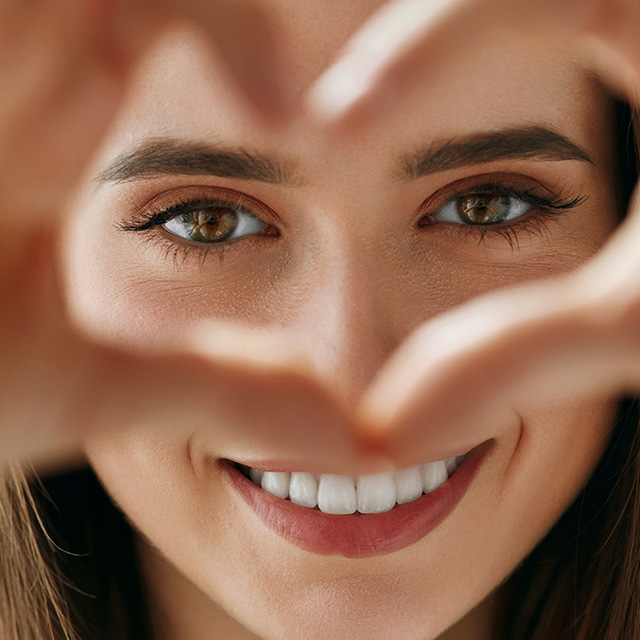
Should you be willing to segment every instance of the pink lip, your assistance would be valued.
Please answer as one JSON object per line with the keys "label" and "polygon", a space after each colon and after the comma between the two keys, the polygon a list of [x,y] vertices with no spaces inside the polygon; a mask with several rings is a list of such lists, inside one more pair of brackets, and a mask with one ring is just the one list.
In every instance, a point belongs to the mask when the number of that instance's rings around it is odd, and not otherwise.
{"label": "pink lip", "polygon": [[449,515],[464,496],[492,447],[494,441],[487,441],[470,452],[464,462],[440,488],[410,503],[396,506],[388,512],[377,514],[364,514],[338,515],[326,514],[317,509],[306,508],[276,497],[258,487],[247,478],[228,460],[221,461],[232,485],[265,525],[291,543],[305,550],[324,555],[339,555],[351,558],[361,558],[390,553],[411,545],[425,536],[437,526]]}

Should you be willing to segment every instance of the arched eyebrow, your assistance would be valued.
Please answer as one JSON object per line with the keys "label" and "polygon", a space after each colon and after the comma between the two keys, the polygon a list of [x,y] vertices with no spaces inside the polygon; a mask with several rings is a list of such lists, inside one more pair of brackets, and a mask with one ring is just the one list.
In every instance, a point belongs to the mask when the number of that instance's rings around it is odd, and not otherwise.
{"label": "arched eyebrow", "polygon": [[118,182],[155,177],[168,174],[179,175],[207,175],[277,184],[293,184],[294,179],[283,161],[266,156],[258,152],[250,152],[242,148],[227,149],[218,146],[178,140],[171,138],[154,138],[145,141],[133,150],[120,155],[113,160],[96,178],[97,182]]}
{"label": "arched eyebrow", "polygon": [[409,179],[415,179],[439,172],[467,166],[507,159],[529,159],[559,161],[570,160],[584,161],[593,164],[593,160],[587,152],[566,137],[547,127],[533,125],[516,128],[509,128],[497,131],[485,132],[430,145],[403,157],[400,162],[402,175]]}

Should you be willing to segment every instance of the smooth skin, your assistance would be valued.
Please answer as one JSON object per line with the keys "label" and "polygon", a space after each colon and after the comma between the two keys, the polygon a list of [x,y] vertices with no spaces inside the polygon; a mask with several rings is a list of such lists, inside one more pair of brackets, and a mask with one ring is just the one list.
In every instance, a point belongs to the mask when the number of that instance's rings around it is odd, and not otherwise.
{"label": "smooth skin", "polygon": [[[552,402],[560,398],[613,391],[636,392],[640,383],[640,354],[638,350],[639,286],[639,204],[636,198],[630,205],[626,220],[599,256],[567,279],[483,298],[418,330],[380,375],[361,407],[368,422],[377,423],[376,436],[398,451],[427,434],[421,426],[428,415],[437,422],[471,430],[479,413],[494,419],[513,406]],[[631,104],[637,104],[640,86],[640,4],[634,0],[574,0],[558,3],[445,0],[429,3],[412,0],[396,0],[385,4],[355,35],[333,65],[325,71],[308,95],[308,108],[332,130],[365,136],[368,128],[391,120],[405,100],[421,100],[429,90],[424,78],[444,76],[456,68],[459,40],[465,40],[465,56],[484,50],[487,42],[507,40],[518,43],[524,53],[561,51],[568,46],[590,71]],[[445,392],[464,373],[482,381],[472,402],[452,407]],[[501,317],[500,325],[477,332],[478,318]],[[449,327],[475,336],[454,345]]]}
{"label": "smooth skin", "polygon": [[[5,409],[3,423],[17,426],[5,439],[18,456],[48,449],[47,462],[82,445],[109,491],[140,531],[140,549],[158,623],[170,638],[204,638],[222,627],[229,638],[372,638],[483,638],[491,635],[492,601],[442,635],[500,584],[566,508],[586,480],[609,438],[616,387],[601,395],[573,383],[567,398],[555,379],[550,403],[542,391],[531,402],[503,393],[511,371],[488,369],[503,341],[487,341],[487,317],[510,327],[513,306],[486,315],[468,308],[461,322],[428,324],[431,319],[480,294],[543,277],[566,275],[594,255],[612,232],[618,219],[613,161],[611,104],[573,49],[526,51],[506,42],[487,43],[483,51],[442,62],[435,92],[397,102],[401,107],[345,140],[343,123],[300,116],[279,132],[260,126],[238,97],[219,60],[211,62],[207,41],[176,30],[148,58],[109,137],[88,166],[65,220],[60,245],[63,299],[52,275],[48,219],[34,204],[30,230],[11,232],[3,275]],[[264,531],[223,479],[214,459],[281,460],[302,469],[360,474],[435,459],[490,438],[496,440],[492,454],[463,502],[445,522],[420,542],[394,554],[365,560],[313,556]],[[482,174],[514,174],[589,198],[576,208],[549,221],[543,232],[521,234],[516,248],[500,235],[479,239],[445,224],[420,226],[423,202],[450,184]],[[223,188],[245,193],[276,211],[278,235],[241,237],[219,256],[173,258],[166,235],[121,230],[150,199]],[[246,149],[281,159],[296,177],[287,186],[206,176],[168,176],[97,185],[93,180],[114,159],[148,137],[168,136]],[[410,181],[399,174],[400,158],[421,148],[468,134],[533,123],[548,125],[587,151],[594,161],[522,159],[461,167]],[[364,3],[322,14],[309,2],[294,15],[286,3],[268,2],[263,7],[277,26],[287,58],[298,62],[288,76],[299,100],[374,6]],[[448,330],[449,341],[420,342],[417,377],[416,350],[395,351],[408,336]],[[480,357],[471,403],[458,402],[469,390],[464,357]],[[493,381],[500,410],[485,411],[480,401]],[[526,353],[529,335],[515,333],[507,354]],[[450,406],[462,407],[467,414],[442,417]],[[26,164],[21,179],[40,185]],[[621,288],[634,300],[629,279],[619,278]],[[452,332],[466,350],[452,352]],[[560,315],[544,325],[553,335]],[[6,219],[15,224],[15,211],[9,206]]]}
{"label": "smooth skin", "polygon": [[[264,131],[231,100],[225,80],[209,61],[203,41],[188,31],[176,31],[160,42],[139,73],[127,103],[89,174],[104,178],[80,191],[65,221],[62,245],[64,280],[71,318],[89,337],[111,344],[158,351],[196,330],[206,348],[225,350],[225,335],[200,328],[213,321],[244,327],[287,345],[290,358],[329,389],[345,412],[363,401],[374,378],[399,345],[427,321],[480,294],[524,282],[568,273],[594,254],[613,231],[620,215],[616,203],[612,106],[604,91],[568,51],[528,56],[511,43],[487,44],[482,55],[461,56],[428,96],[405,101],[401,116],[350,142],[301,117],[283,131]],[[607,443],[616,404],[610,396],[593,396],[505,411],[495,420],[478,413],[472,429],[448,428],[424,419],[419,451],[377,452],[380,461],[347,460],[342,441],[332,438],[336,420],[326,410],[320,419],[296,411],[289,393],[270,396],[247,382],[235,380],[224,391],[243,404],[221,409],[217,384],[206,393],[212,404],[210,425],[189,420],[173,431],[159,430],[150,417],[132,419],[117,438],[107,431],[93,432],[85,440],[88,459],[117,503],[134,523],[158,625],[169,638],[206,638],[223,624],[228,638],[419,638],[491,637],[492,599],[458,627],[444,632],[488,597],[542,537],[581,489]],[[385,556],[353,560],[304,552],[265,528],[234,491],[216,461],[222,457],[268,467],[274,460],[285,468],[350,474],[441,459],[492,438],[495,447],[462,504],[436,530],[414,545]],[[451,198],[451,185],[487,183],[493,181],[559,191],[566,197],[586,197],[575,209],[507,237],[444,223],[422,226],[420,221]],[[593,160],[516,157],[435,171],[418,178],[402,175],[403,161],[419,150],[469,136],[534,125],[551,128],[585,151]],[[109,180],[115,161],[128,157],[145,142],[167,138],[268,157],[283,166],[284,181],[252,180],[173,171]],[[279,232],[251,235],[228,242],[223,253],[187,245],[161,229],[130,230],[146,211],[222,195],[241,200],[246,210],[264,219]],[[323,14],[319,23],[313,4],[292,12],[286,3],[267,3],[291,59],[298,61],[292,80],[301,97],[372,7],[364,4]],[[474,395],[475,378],[462,375],[443,392],[451,405],[461,405]],[[454,337],[462,342],[503,321],[499,314]]]}

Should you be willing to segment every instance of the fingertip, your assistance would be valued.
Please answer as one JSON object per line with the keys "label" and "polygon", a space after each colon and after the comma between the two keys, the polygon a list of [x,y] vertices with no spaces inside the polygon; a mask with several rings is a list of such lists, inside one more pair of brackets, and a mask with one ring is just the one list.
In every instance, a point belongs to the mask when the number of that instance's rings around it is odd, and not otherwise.
{"label": "fingertip", "polygon": [[209,33],[211,44],[245,102],[257,117],[266,125],[278,126],[288,121],[295,112],[297,97],[291,78],[290,62],[284,49],[278,26],[273,17],[259,4],[252,2],[234,2],[220,2],[214,16],[211,11],[197,7],[195,18],[200,18],[197,24],[202,25]]}
{"label": "fingertip", "polygon": [[348,113],[367,91],[369,83],[364,81],[363,77],[358,78],[342,65],[338,65],[323,73],[309,91],[306,104],[307,110],[315,119],[326,124],[340,120]]}
{"label": "fingertip", "polygon": [[326,131],[340,136],[347,135],[357,135],[367,131],[373,126],[384,124],[385,118],[397,107],[399,95],[397,79],[389,70],[380,71],[372,68],[367,70],[364,65],[344,65],[329,69],[316,82],[308,93],[304,108],[310,119],[320,124]]}

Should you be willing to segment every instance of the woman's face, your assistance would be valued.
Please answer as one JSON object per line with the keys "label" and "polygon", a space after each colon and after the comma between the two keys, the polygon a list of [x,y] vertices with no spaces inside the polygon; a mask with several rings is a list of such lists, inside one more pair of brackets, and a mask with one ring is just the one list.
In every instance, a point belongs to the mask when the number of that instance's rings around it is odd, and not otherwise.
{"label": "woman's face", "polygon": [[[208,318],[273,330],[311,362],[315,372],[354,404],[392,351],[420,324],[481,293],[573,269],[596,251],[617,224],[612,106],[600,88],[567,54],[517,50],[515,46],[489,41],[483,58],[459,58],[453,71],[425,81],[423,96],[382,128],[352,137],[327,133],[301,119],[280,132],[261,129],[239,103],[201,40],[186,31],[176,31],[160,44],[136,79],[126,107],[98,158],[93,181],[78,197],[64,229],[64,267],[71,312],[81,326],[104,341],[153,346],[173,339]],[[507,577],[574,499],[602,452],[611,427],[614,403],[606,399],[588,399],[530,411],[502,423],[483,426],[483,437],[455,450],[460,454],[482,441],[494,441],[450,513],[425,534],[360,555],[335,543],[342,528],[366,527],[367,515],[336,515],[328,548],[316,548],[303,531],[298,539],[272,530],[245,497],[248,482],[218,462],[224,458],[266,470],[353,472],[319,458],[312,448],[300,455],[270,441],[270,432],[219,436],[212,417],[211,428],[158,433],[151,424],[136,424],[121,432],[86,437],[87,456],[109,492],[139,531],[141,556],[155,606],[175,637],[208,638],[213,629],[225,639],[258,636],[269,640],[362,638],[436,639],[476,606]],[[270,0],[264,4],[280,25],[293,81],[301,96],[376,2],[303,3]],[[309,508],[296,505],[293,519],[304,529]],[[271,517],[278,519],[282,498],[269,498]],[[468,637],[483,638],[479,626]],[[393,521],[401,539],[403,522]]]}

